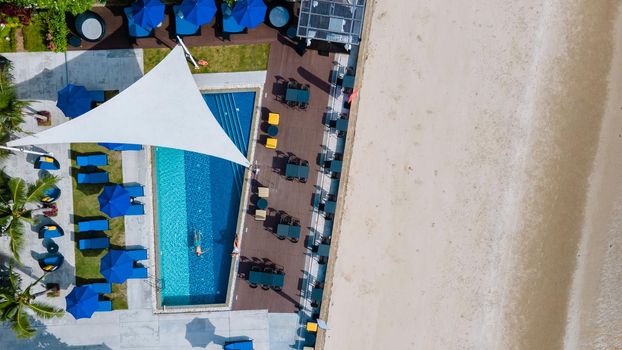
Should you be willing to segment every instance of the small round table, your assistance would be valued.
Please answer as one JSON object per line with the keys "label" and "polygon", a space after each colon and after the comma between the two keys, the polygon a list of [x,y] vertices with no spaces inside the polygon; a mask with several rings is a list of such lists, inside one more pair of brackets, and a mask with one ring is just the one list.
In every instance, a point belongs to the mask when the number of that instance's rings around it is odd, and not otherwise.
{"label": "small round table", "polygon": [[274,125],[270,125],[267,129],[267,133],[270,137],[274,137],[278,135],[279,130],[278,127]]}
{"label": "small round table", "polygon": [[256,205],[258,209],[266,209],[268,206],[268,201],[264,198],[260,198],[259,200],[258,198]]}
{"label": "small round table", "polygon": [[97,14],[91,11],[87,11],[76,16],[75,24],[76,30],[79,35],[84,39],[88,41],[95,42],[101,40],[105,35],[105,25],[103,19]]}
{"label": "small round table", "polygon": [[279,29],[284,27],[288,24],[290,20],[290,16],[289,12],[285,7],[281,6],[276,6],[270,10],[268,18],[271,25],[276,28]]}

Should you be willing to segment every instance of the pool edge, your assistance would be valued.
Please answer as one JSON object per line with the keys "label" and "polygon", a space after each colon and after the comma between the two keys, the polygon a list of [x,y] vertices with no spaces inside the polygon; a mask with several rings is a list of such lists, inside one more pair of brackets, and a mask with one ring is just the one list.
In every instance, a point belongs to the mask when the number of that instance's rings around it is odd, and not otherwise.
{"label": "pool edge", "polygon": [[[156,281],[152,287],[152,305],[154,313],[180,313],[214,311],[230,311],[232,308],[232,298],[237,282],[237,274],[238,270],[239,254],[231,258],[231,262],[225,303],[217,304],[205,304],[170,306],[165,306],[161,304],[160,282],[160,254],[157,209],[157,181],[155,171],[156,162],[155,157],[155,153],[152,146],[150,157],[151,161],[152,199],[154,230],[153,239],[155,271],[155,277]],[[255,158],[255,152],[258,138],[259,126],[261,119],[261,95],[263,91],[263,86],[258,87],[252,87],[228,89],[224,87],[220,88],[204,88],[200,89],[201,94],[208,93],[224,93],[247,92],[255,92],[255,97],[253,107],[253,114],[251,120],[251,128],[249,137],[248,156],[249,162],[252,164]],[[246,207],[248,206],[251,176],[248,167],[244,170],[243,184],[242,188],[235,233],[238,239],[240,249],[243,241]]]}

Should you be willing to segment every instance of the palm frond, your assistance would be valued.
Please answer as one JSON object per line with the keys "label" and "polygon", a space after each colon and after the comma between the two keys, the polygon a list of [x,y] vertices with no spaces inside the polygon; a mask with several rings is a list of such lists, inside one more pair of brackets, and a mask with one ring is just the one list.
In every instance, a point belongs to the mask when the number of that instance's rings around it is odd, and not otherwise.
{"label": "palm frond", "polygon": [[10,238],[10,249],[15,258],[18,262],[22,261],[20,259],[19,253],[22,249],[24,244],[24,228],[23,223],[19,220],[12,220],[6,231],[7,236]]}
{"label": "palm frond", "polygon": [[35,329],[31,327],[30,322],[25,312],[20,308],[18,311],[12,324],[12,328],[16,335],[17,339],[25,339],[30,338],[35,335]]}
{"label": "palm frond", "polygon": [[18,294],[21,292],[21,285],[22,279],[21,275],[18,274],[13,272],[13,265],[12,262],[9,266],[9,276],[10,286],[11,290],[10,291],[13,295]]}
{"label": "palm frond", "polygon": [[26,288],[22,294],[25,294],[31,297],[30,292],[31,288],[40,282],[45,276],[45,274],[43,275],[33,282],[28,286]]}
{"label": "palm frond", "polygon": [[45,191],[51,188],[58,183],[59,178],[55,176],[47,174],[42,177],[36,181],[34,185],[29,186],[26,198],[25,199],[25,203],[32,203],[39,202],[44,195]]}
{"label": "palm frond", "polygon": [[9,181],[8,186],[11,193],[13,204],[13,211],[22,207],[25,205],[27,196],[27,188],[26,181],[20,178],[11,178]]}
{"label": "palm frond", "polygon": [[64,310],[39,302],[34,302],[29,304],[30,309],[39,317],[43,319],[50,319],[54,317],[62,317],[64,314]]}

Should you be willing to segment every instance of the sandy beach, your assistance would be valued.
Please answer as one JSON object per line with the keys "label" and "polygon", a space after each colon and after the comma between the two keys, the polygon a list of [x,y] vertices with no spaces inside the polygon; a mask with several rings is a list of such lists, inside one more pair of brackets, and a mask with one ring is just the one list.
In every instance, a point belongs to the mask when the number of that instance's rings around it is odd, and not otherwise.
{"label": "sandy beach", "polygon": [[382,0],[368,3],[368,27],[358,69],[359,102],[355,107],[346,155],[347,179],[343,179],[335,231],[337,251],[329,263],[329,281],[321,317],[327,320],[329,329],[320,334],[319,348],[330,349],[520,349],[622,349],[622,85],[622,4],[618,1],[563,0],[506,2],[484,0],[475,2]]}

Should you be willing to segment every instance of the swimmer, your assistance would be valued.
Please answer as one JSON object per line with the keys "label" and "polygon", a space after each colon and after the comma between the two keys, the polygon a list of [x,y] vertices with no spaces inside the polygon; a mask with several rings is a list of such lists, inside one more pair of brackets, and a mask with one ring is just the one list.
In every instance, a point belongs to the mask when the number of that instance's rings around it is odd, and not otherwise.
{"label": "swimmer", "polygon": [[201,248],[201,234],[199,230],[198,233],[195,229],[194,237],[195,251],[196,255],[200,257],[204,253]]}

